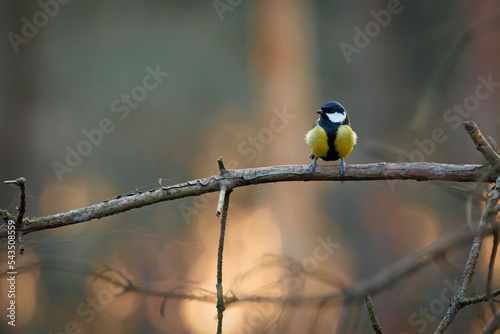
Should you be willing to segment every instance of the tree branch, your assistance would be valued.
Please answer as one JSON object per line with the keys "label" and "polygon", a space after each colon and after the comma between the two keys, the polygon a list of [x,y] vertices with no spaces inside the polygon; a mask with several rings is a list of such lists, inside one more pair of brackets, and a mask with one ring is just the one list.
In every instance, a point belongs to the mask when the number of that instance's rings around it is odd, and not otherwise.
{"label": "tree branch", "polygon": [[462,307],[474,304],[476,304],[488,301],[492,298],[496,297],[500,295],[500,288],[496,290],[492,291],[489,293],[472,297],[470,298],[463,298],[460,303],[461,308]]}
{"label": "tree branch", "polygon": [[223,254],[225,234],[226,223],[229,204],[229,197],[232,190],[226,187],[228,186],[222,185],[220,191],[222,199],[222,212],[221,221],[219,242],[217,262],[217,281],[216,285],[217,295],[217,305],[216,305],[218,317],[218,322],[217,333],[222,334],[222,327],[223,313],[225,309],[222,282],[222,276]]}
{"label": "tree branch", "polygon": [[[220,173],[204,178],[166,187],[161,187],[144,192],[138,192],[117,196],[116,198],[82,208],[43,217],[29,218],[24,219],[22,226],[16,231],[22,235],[41,230],[60,227],[101,218],[164,201],[172,200],[219,191],[222,183],[230,183],[232,188],[275,182],[306,181],[355,181],[378,180],[407,180],[426,181],[430,180],[468,182],[473,182],[484,177],[485,173],[488,173],[489,167],[477,165],[460,165],[433,163],[380,163],[350,165],[342,177],[337,166],[317,166],[314,173],[310,173],[307,165],[289,165],[233,170],[225,170],[224,175]],[[7,236],[7,226],[0,226],[0,239]],[[493,182],[498,175],[489,175],[483,182]]]}

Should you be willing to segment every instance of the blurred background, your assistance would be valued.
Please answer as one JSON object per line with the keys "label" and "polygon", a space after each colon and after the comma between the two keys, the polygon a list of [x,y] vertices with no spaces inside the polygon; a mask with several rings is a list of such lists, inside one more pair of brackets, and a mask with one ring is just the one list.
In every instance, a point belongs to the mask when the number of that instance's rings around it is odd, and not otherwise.
{"label": "blurred background", "polygon": [[[0,5],[0,180],[27,178],[27,216],[47,215],[90,205],[137,189],[143,191],[157,187],[156,179],[163,178],[163,185],[171,185],[217,173],[217,156],[223,156],[228,169],[291,164],[311,164],[304,136],[317,118],[316,109],[329,100],[342,102],[360,139],[346,165],[383,161],[431,161],[447,163],[485,163],[461,125],[463,120],[475,120],[483,133],[500,141],[500,42],[500,4],[493,1],[378,1],[352,2],[281,0],[255,1],[230,0],[183,1],[3,1]],[[268,184],[236,189],[231,196],[224,254],[223,292],[241,297],[256,296],[300,299],[338,293],[374,276],[388,265],[435,242],[447,233],[465,228],[468,211],[475,227],[483,204],[469,200],[452,186],[471,190],[475,185],[405,181],[383,182],[312,182]],[[8,327],[6,316],[0,317],[0,333],[211,333],[216,329],[216,304],[182,299],[153,297],[134,293],[113,297],[122,290],[90,275],[111,268],[138,286],[157,291],[180,291],[197,294],[215,293],[219,220],[215,215],[218,193],[162,203],[96,221],[29,234],[25,238],[25,255],[16,257],[18,267],[42,264],[17,276],[17,328]],[[390,288],[372,296],[380,323],[387,333],[433,333],[448,306],[454,284],[460,279],[470,244],[461,246]],[[241,303],[230,305],[224,315],[224,333],[371,333],[369,318],[360,301],[348,304],[309,305]],[[454,333],[479,333],[492,315],[485,304],[463,308],[449,330]],[[492,238],[486,240],[471,294],[483,292]],[[14,213],[20,197],[17,186],[1,185],[0,207]],[[0,309],[6,310],[8,284],[1,279]],[[6,238],[0,241],[1,272],[6,271]],[[500,277],[499,262],[494,279]]]}

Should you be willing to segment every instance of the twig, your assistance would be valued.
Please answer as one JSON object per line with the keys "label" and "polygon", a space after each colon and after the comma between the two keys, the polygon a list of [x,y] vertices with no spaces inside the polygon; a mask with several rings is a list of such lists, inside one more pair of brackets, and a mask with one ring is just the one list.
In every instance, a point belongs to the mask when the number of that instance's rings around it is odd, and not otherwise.
{"label": "twig", "polygon": [[496,289],[498,290],[491,291],[490,293],[476,296],[475,297],[467,298],[463,298],[460,303],[461,308],[462,307],[474,304],[485,302],[491,299],[500,295],[500,289]]}
{"label": "twig", "polygon": [[[227,170],[225,177],[218,174],[208,177],[170,186],[154,189],[144,192],[138,192],[117,196],[116,198],[82,208],[43,217],[25,218],[24,223],[19,230],[23,235],[37,231],[80,223],[98,219],[160,202],[201,195],[213,192],[220,191],[221,184],[230,182],[233,188],[266,183],[300,181],[332,181],[347,180],[352,181],[375,180],[410,180],[425,181],[432,180],[466,182],[473,182],[484,175],[485,167],[478,165],[459,165],[432,163],[370,163],[372,164],[350,165],[347,171],[341,177],[337,166],[317,166],[314,173],[308,173],[308,165],[299,165],[279,166],[232,170]],[[0,227],[0,239],[7,237],[7,227]],[[497,175],[490,175],[484,182],[494,182]]]}
{"label": "twig", "polygon": [[464,121],[463,124],[469,134],[475,145],[477,150],[481,152],[488,162],[492,167],[492,171],[499,172],[500,166],[500,157],[485,138],[484,138],[482,134],[475,123],[471,121]]}
{"label": "twig", "polygon": [[231,191],[224,184],[221,188],[221,196],[223,199],[220,233],[218,250],[217,265],[217,281],[216,285],[217,295],[217,306],[216,304],[218,319],[217,334],[222,334],[222,329],[223,313],[225,309],[224,303],[224,299],[222,283],[222,276],[223,254],[225,233],[226,223],[229,204],[229,198]]}
{"label": "twig", "polygon": [[376,334],[383,334],[382,329],[377,319],[374,311],[374,307],[370,297],[368,293],[365,296],[365,302],[370,319],[371,325]]}
{"label": "twig", "polygon": [[217,159],[219,171],[221,176],[226,176],[228,171],[227,170],[224,165],[223,158],[222,156],[219,156],[218,161]]}

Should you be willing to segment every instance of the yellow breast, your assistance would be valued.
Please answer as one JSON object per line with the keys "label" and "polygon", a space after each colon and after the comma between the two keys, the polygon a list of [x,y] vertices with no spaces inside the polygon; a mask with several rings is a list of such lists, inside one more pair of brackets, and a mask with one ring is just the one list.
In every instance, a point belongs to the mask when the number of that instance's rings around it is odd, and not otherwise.
{"label": "yellow breast", "polygon": [[349,125],[341,125],[338,130],[335,142],[336,149],[340,157],[345,158],[350,154],[353,148],[357,141],[357,136],[356,134]]}
{"label": "yellow breast", "polygon": [[325,157],[327,154],[329,148],[327,135],[324,129],[319,126],[316,126],[308,132],[305,139],[313,154],[317,157]]}

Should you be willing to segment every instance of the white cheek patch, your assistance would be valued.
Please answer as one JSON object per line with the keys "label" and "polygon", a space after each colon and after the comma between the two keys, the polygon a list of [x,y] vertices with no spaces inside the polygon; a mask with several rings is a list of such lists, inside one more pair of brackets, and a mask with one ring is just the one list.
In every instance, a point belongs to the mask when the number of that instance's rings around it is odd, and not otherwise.
{"label": "white cheek patch", "polygon": [[346,113],[340,113],[336,112],[334,113],[328,113],[326,114],[330,121],[334,123],[343,123],[346,118]]}

